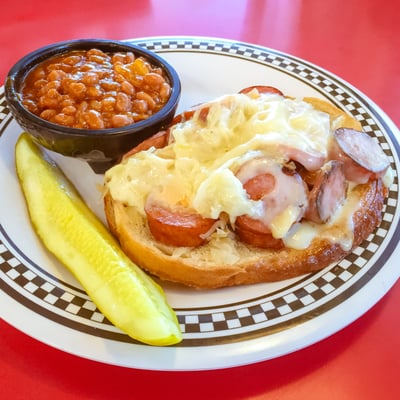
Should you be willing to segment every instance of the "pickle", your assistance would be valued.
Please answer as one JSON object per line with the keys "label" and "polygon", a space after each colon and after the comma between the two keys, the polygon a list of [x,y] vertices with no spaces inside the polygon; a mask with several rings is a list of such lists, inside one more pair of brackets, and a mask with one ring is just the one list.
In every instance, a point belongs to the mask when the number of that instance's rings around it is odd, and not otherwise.
{"label": "pickle", "polygon": [[175,312],[168,304],[162,288],[124,254],[116,240],[102,223],[86,205],[72,184],[57,166],[40,147],[35,144],[27,133],[23,133],[17,141],[15,152],[17,174],[24,194],[33,227],[45,246],[60,262],[66,266],[77,279],[101,312],[117,327],[134,339],[150,345],[165,346],[178,343],[183,339]]}

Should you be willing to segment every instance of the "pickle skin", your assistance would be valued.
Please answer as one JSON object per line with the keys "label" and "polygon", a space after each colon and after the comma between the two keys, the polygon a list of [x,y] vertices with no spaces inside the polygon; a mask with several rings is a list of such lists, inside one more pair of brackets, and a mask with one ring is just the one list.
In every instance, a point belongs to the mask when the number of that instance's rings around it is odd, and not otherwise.
{"label": "pickle skin", "polygon": [[72,184],[57,166],[39,146],[35,144],[27,133],[22,133],[16,144],[15,155],[17,175],[25,198],[32,226],[44,245],[61,263],[65,265],[81,284],[101,312],[117,327],[134,339],[150,345],[165,346],[177,344],[182,340],[182,335],[176,315],[167,302],[162,288],[124,254],[116,240],[102,223],[86,205]]}

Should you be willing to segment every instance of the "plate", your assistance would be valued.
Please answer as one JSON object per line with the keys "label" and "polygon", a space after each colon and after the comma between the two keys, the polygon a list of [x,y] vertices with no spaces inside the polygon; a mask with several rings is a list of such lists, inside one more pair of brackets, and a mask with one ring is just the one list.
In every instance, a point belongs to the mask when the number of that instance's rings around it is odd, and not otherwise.
{"label": "plate", "polygon": [[[177,69],[182,81],[182,98],[178,112],[191,106],[224,94],[236,92],[245,87],[258,84],[272,85],[293,96],[316,96],[330,101],[359,120],[366,132],[376,137],[390,160],[396,176],[384,208],[382,224],[364,243],[345,259],[318,272],[281,282],[205,291],[194,290],[162,282],[169,302],[175,308],[183,333],[184,340],[178,345],[166,348],[153,347],[135,342],[105,319],[73,276],[42,247],[31,227],[14,168],[14,146],[21,129],[11,116],[5,104],[4,91],[0,89],[0,263],[0,316],[21,331],[49,345],[75,355],[105,363],[134,368],[171,371],[216,369],[249,364],[281,356],[313,344],[338,331],[362,315],[387,293],[400,275],[394,260],[400,256],[398,243],[399,231],[398,179],[399,155],[398,130],[390,119],[369,99],[349,84],[319,67],[284,53],[258,46],[221,39],[197,37],[156,37],[132,40],[137,44],[159,53]],[[82,161],[51,154],[74,183],[94,212],[104,221],[101,196],[97,187],[103,177],[96,174]]]}

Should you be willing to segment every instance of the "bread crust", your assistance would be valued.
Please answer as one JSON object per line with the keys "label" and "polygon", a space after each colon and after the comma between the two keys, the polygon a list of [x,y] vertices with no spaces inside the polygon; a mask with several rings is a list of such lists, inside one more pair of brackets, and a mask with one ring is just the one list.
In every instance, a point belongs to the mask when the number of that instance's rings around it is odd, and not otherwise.
{"label": "bread crust", "polygon": [[[164,253],[152,240],[144,219],[137,211],[113,200],[109,193],[104,196],[105,210],[110,229],[119,240],[122,248],[131,259],[146,271],[162,279],[179,283],[198,288],[214,288],[283,280],[321,269],[343,258],[362,242],[380,223],[385,190],[381,180],[376,180],[369,184],[359,185],[354,189],[352,194],[360,199],[359,206],[353,215],[354,231],[354,237],[352,249],[346,251],[337,243],[332,243],[325,239],[314,239],[310,246],[302,251],[286,247],[279,250],[268,250],[247,246],[251,251],[238,262],[231,264],[196,263],[195,259],[184,259]],[[241,247],[246,246],[238,242]]]}
{"label": "bread crust", "polygon": [[[230,243],[240,255],[240,259],[233,263],[224,263],[221,259],[217,262],[203,257],[203,249],[191,249],[190,254],[183,257],[175,254],[173,249],[155,242],[152,237],[144,216],[132,207],[127,207],[112,198],[108,191],[104,198],[104,210],[111,231],[118,239],[124,251],[135,263],[148,272],[164,280],[176,282],[193,287],[207,289],[282,280],[319,270],[342,259],[365,240],[372,231],[380,224],[382,211],[387,190],[380,178],[369,183],[354,186],[347,196],[357,200],[351,219],[353,223],[353,239],[351,248],[345,249],[340,244],[323,238],[333,234],[338,227],[329,225],[322,231],[323,235],[318,235],[306,249],[299,250],[286,247],[278,250],[262,249],[244,244],[233,238]],[[359,122],[335,107],[321,100],[308,98],[307,100],[316,108],[342,120],[340,125],[360,130]]]}

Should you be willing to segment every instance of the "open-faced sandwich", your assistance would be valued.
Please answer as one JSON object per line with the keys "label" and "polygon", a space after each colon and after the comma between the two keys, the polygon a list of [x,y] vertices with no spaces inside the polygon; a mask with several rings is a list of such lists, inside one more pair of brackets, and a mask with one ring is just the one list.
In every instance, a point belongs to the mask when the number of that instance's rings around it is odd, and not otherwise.
{"label": "open-faced sandwich", "polygon": [[254,86],[235,94],[226,95],[178,115],[170,127],[144,142],[127,154],[121,162],[105,173],[105,212],[109,226],[128,256],[145,270],[163,279],[201,288],[213,288],[286,279],[323,268],[341,259],[364,240],[379,225],[385,197],[392,180],[389,160],[375,139],[363,132],[359,122],[327,101],[315,98],[298,99],[285,96],[277,89],[267,86]]}

